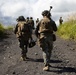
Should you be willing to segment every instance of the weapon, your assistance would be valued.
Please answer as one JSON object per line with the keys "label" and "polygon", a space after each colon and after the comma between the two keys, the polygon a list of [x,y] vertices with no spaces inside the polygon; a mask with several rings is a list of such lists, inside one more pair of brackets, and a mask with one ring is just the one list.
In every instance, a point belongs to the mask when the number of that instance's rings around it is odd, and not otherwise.
{"label": "weapon", "polygon": [[53,7],[51,5],[49,11],[50,12]]}
{"label": "weapon", "polygon": [[53,7],[51,5],[49,11],[47,15],[49,15],[50,12]]}

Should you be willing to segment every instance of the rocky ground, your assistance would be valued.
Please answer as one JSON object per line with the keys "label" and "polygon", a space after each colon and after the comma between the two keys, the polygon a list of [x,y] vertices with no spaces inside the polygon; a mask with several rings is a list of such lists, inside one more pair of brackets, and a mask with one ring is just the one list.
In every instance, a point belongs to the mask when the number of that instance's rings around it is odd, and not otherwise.
{"label": "rocky ground", "polygon": [[7,31],[8,35],[8,37],[4,39],[0,39],[0,75],[76,75],[76,42],[75,42],[72,40],[64,40],[60,38],[57,35],[57,39],[54,43],[54,48],[52,52],[52,56],[50,61],[50,65],[52,65],[52,68],[51,66],[49,71],[44,71],[42,70],[44,66],[43,62],[42,53],[42,52],[38,46],[39,45],[34,46],[34,47],[29,49],[28,52],[28,56],[30,59],[26,61],[22,61],[20,58],[21,55],[20,54],[21,51],[19,47],[18,46],[18,41],[13,32],[11,31]]}

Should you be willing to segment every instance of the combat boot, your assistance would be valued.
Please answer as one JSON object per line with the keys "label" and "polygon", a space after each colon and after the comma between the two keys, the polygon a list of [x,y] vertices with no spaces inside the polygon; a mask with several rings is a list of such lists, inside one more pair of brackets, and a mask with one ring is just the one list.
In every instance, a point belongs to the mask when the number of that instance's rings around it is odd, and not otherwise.
{"label": "combat boot", "polygon": [[22,55],[21,58],[21,60],[26,61],[28,59],[29,59],[26,55]]}
{"label": "combat boot", "polygon": [[43,69],[43,71],[49,71],[49,66],[45,66]]}
{"label": "combat boot", "polygon": [[25,53],[24,57],[25,59],[29,59]]}
{"label": "combat boot", "polygon": [[24,61],[27,59],[25,57],[21,57],[21,60]]}

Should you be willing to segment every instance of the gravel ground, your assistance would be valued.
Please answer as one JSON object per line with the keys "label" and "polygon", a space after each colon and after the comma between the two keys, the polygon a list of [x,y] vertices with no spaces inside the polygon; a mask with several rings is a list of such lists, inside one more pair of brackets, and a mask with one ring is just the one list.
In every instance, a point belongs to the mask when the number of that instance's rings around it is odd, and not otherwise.
{"label": "gravel ground", "polygon": [[[11,31],[7,31],[8,35],[8,38],[2,39],[4,40],[0,39],[0,75],[76,75],[76,42],[75,42],[72,40],[64,40],[60,38],[57,35],[57,39],[54,43],[54,47],[52,52],[52,56],[50,61],[50,65],[52,65],[52,68],[51,66],[49,71],[44,71],[42,70],[44,66],[43,62],[42,53],[42,52],[38,46],[39,45],[37,45],[32,48],[28,49],[28,56],[30,59],[26,61],[24,61],[20,60],[20,55],[21,57],[20,53],[21,51],[19,47],[18,46],[18,41],[13,32]],[[33,37],[36,39],[34,35]]]}

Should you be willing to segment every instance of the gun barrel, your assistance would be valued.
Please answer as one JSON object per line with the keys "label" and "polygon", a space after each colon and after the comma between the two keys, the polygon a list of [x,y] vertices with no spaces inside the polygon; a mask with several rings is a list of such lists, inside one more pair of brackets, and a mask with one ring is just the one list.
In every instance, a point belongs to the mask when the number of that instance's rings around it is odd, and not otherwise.
{"label": "gun barrel", "polygon": [[53,7],[51,5],[50,8],[49,13]]}

